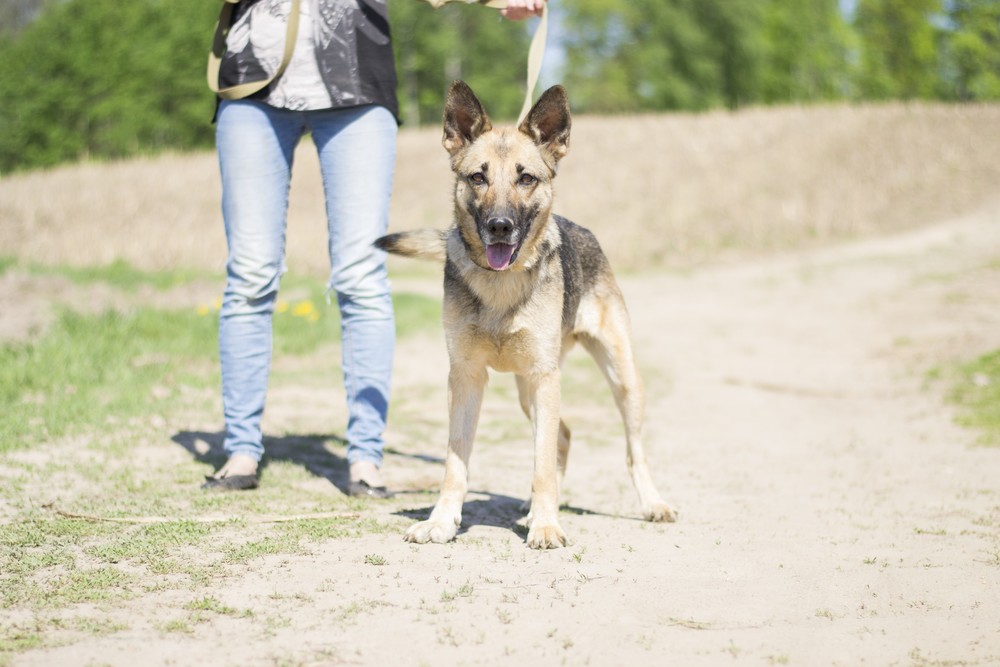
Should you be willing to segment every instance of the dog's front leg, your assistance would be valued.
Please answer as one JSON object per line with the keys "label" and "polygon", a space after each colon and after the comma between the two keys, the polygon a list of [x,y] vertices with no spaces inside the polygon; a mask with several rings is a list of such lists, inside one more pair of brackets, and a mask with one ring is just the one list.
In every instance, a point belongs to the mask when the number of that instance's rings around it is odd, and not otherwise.
{"label": "dog's front leg", "polygon": [[559,492],[557,455],[561,396],[560,373],[558,369],[544,375],[528,378],[530,414],[533,428],[535,453],[532,486],[531,511],[528,519],[529,529],[527,540],[528,546],[539,549],[558,548],[566,545],[567,539],[558,522]]}
{"label": "dog's front leg", "polygon": [[422,543],[428,542],[445,543],[454,538],[461,523],[461,512],[468,485],[468,465],[478,422],[483,395],[488,376],[485,365],[460,362],[452,365],[449,375],[449,442],[445,468],[445,476],[440,496],[428,520],[417,523],[409,528],[404,539],[411,542]]}

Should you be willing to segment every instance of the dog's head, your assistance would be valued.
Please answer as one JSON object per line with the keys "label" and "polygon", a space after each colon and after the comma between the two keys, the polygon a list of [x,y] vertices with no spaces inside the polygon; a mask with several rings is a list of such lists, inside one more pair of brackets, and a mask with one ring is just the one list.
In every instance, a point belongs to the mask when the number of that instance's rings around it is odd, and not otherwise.
{"label": "dog's head", "polygon": [[443,145],[451,157],[451,165],[456,177],[455,201],[457,222],[463,238],[470,249],[472,260],[484,268],[501,271],[528,261],[550,216],[553,197],[552,185],[558,162],[568,151],[571,120],[567,96],[562,86],[554,86],[544,93],[517,129],[495,129],[477,97],[465,82],[457,81],[450,88],[445,105]]}

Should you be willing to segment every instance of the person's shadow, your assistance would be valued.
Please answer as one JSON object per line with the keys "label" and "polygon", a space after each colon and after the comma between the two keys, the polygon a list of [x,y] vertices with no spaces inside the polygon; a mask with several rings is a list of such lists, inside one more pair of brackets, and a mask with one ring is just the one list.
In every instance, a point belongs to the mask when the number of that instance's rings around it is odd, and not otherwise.
{"label": "person's shadow", "polygon": [[[346,446],[345,438],[334,434],[306,434],[264,438],[265,455],[260,464],[259,473],[263,478],[269,461],[286,461],[300,465],[317,477],[327,480],[345,495],[349,495],[349,472],[346,458],[330,451],[327,446],[331,442],[342,447]],[[472,525],[505,528],[524,536],[528,531],[523,525],[522,499],[501,494],[470,490],[462,509],[462,525],[457,534],[464,534]],[[228,459],[223,447],[225,432],[181,431],[172,436],[172,441],[185,448],[197,462],[210,464],[217,470]],[[427,520],[433,508],[433,501],[429,506],[396,510],[392,514],[419,521]],[[445,459],[426,455],[405,453],[386,447],[385,455],[409,458],[435,465],[442,465]],[[437,493],[437,488],[396,490],[397,495],[409,495],[424,496]],[[599,512],[563,505],[561,511],[577,514],[612,516]]]}

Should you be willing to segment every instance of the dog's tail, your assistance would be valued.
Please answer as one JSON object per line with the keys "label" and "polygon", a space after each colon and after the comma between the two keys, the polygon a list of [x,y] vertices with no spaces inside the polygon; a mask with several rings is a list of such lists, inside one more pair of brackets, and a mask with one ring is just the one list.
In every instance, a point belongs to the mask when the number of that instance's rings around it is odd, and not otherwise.
{"label": "dog's tail", "polygon": [[390,234],[379,238],[375,242],[376,247],[390,253],[413,258],[444,262],[446,258],[446,247],[449,231],[425,229]]}

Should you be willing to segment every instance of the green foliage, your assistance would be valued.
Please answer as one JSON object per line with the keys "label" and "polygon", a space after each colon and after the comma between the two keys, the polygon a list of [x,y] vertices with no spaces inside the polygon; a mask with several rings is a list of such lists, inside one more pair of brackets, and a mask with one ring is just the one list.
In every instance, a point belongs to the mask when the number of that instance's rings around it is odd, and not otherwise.
{"label": "green foliage", "polygon": [[764,66],[759,79],[761,101],[768,103],[841,99],[853,95],[851,52],[857,48],[855,35],[835,3],[824,0],[806,0],[799,2],[766,2],[763,10],[762,39],[764,46]]}
{"label": "green foliage", "polygon": [[[857,0],[856,12],[846,19],[837,0],[550,0],[557,30],[549,37],[565,51],[562,72],[546,64],[546,76],[561,76],[579,113],[732,108],[755,104],[872,99],[1000,100],[1000,0]],[[213,98],[204,82],[205,60],[220,0],[12,0],[0,10],[0,140],[0,173],[87,158],[108,159],[161,150],[211,146]],[[470,82],[497,121],[514,120],[523,99],[528,42],[534,23],[504,21],[495,10],[455,3],[438,10],[415,0],[390,0],[389,7],[397,67],[402,121],[411,126],[439,123],[446,86],[458,77]]]}
{"label": "green foliage", "polygon": [[859,0],[857,26],[861,40],[861,68],[859,85],[862,96],[868,99],[928,99],[935,96],[940,82],[938,44],[938,32],[930,20],[942,12],[942,0]]}
{"label": "green foliage", "polygon": [[960,100],[1000,100],[1000,3],[996,0],[953,0],[950,4],[949,17],[952,27],[946,44],[952,69],[953,87],[952,94]]}
{"label": "green foliage", "polygon": [[[720,50],[731,50],[715,44],[703,21],[706,17],[719,18],[720,26],[726,23],[724,14],[699,7],[701,0],[637,0],[625,3],[614,0],[589,0],[567,6],[567,62],[566,85],[573,91],[574,105],[580,111],[626,111],[640,109],[706,109],[726,103],[723,87],[724,74]],[[753,12],[747,5],[732,3],[743,15]],[[733,45],[731,51],[739,50],[739,46]]]}
{"label": "green foliage", "polygon": [[849,90],[849,67],[850,30],[833,0],[734,2],[727,0],[583,0],[566,4],[566,80],[573,93],[576,108],[586,111],[619,111],[671,109],[699,110],[722,106],[732,108],[763,102],[805,101],[843,97]]}
{"label": "green foliage", "polygon": [[760,0],[752,3],[724,0],[579,0],[563,4],[567,70],[565,76],[577,110],[605,112],[670,109],[699,110],[722,106],[733,108],[750,104],[847,99],[1000,99],[1000,1],[988,0],[859,0],[855,17],[848,22],[836,0]]}
{"label": "green foliage", "polygon": [[214,101],[204,82],[205,57],[219,4],[202,0],[73,0],[49,4],[39,18],[13,37],[0,43],[0,100],[0,173],[16,168],[48,166],[82,158],[114,158],[166,148],[182,149],[210,145],[212,138],[211,120]]}
{"label": "green foliage", "polygon": [[441,118],[445,91],[453,80],[462,79],[476,90],[493,119],[515,120],[524,98],[530,23],[502,20],[497,10],[464,5],[457,3],[435,10],[425,3],[408,0],[391,0],[389,5],[399,84],[398,93],[402,118],[406,124],[438,123]]}

